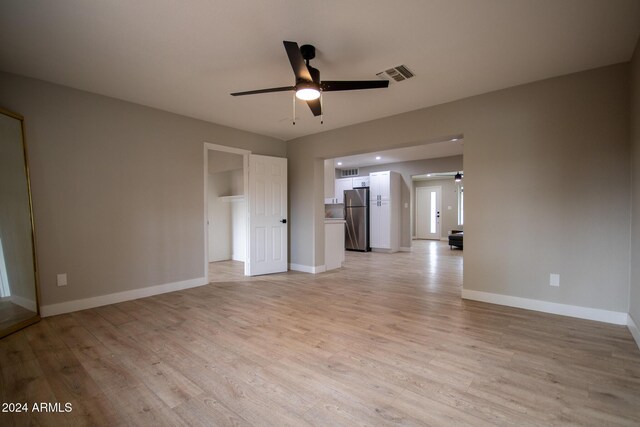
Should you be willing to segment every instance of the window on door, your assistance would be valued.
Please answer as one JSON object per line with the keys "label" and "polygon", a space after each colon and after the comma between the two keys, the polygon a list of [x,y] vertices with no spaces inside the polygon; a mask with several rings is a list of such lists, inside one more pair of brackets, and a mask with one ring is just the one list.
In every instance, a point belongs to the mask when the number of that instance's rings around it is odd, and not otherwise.
{"label": "window on door", "polygon": [[430,233],[436,233],[437,229],[436,230],[437,225],[436,202],[437,198],[435,197],[437,196],[436,191],[431,191],[430,194]]}
{"label": "window on door", "polygon": [[458,192],[458,225],[463,225],[464,223],[464,190],[462,185],[459,185]]}

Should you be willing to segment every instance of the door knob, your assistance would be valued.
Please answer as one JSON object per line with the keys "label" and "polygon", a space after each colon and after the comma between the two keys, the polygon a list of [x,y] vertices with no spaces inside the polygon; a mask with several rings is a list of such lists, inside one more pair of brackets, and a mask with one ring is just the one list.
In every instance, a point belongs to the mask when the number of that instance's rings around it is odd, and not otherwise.
{"label": "door knob", "polygon": [[283,219],[279,221],[282,223],[285,224],[287,223],[287,220],[285,219]]}

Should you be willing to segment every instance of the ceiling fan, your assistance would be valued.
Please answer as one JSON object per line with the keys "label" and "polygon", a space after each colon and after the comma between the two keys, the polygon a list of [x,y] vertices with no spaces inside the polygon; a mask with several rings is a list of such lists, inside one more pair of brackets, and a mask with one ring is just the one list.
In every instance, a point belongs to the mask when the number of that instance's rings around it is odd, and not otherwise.
{"label": "ceiling fan", "polygon": [[[306,101],[314,116],[322,115],[322,101],[321,94],[324,92],[384,88],[388,87],[389,81],[385,80],[353,81],[320,81],[320,70],[309,65],[309,61],[315,57],[315,47],[311,45],[304,45],[299,48],[297,42],[283,41],[284,46],[295,76],[295,86],[289,86],[231,93],[232,96],[239,96],[273,92],[294,91],[297,98]],[[294,103],[294,119],[295,117],[295,101]]]}

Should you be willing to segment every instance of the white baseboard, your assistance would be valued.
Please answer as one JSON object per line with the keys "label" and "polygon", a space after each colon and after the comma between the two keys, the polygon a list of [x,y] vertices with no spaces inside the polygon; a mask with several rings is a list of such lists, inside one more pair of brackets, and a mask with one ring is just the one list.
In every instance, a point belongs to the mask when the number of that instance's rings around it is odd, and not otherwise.
{"label": "white baseboard", "polygon": [[491,293],[472,290],[462,289],[462,299],[473,300],[501,305],[566,316],[609,323],[619,325],[627,325],[628,319],[628,314],[624,312],[618,312],[587,307],[576,306],[545,301]]}
{"label": "white baseboard", "polygon": [[37,312],[37,305],[35,301],[30,300],[26,298],[15,295],[12,295],[10,298],[11,302],[28,310],[33,312]]}
{"label": "white baseboard", "polygon": [[315,274],[321,273],[326,271],[326,269],[325,265],[317,266],[311,266],[296,264],[289,264],[289,270],[297,271],[302,272],[308,273]]}
{"label": "white baseboard", "polygon": [[640,350],[640,330],[639,330],[637,325],[634,321],[631,315],[629,313],[628,317],[628,321],[627,326],[633,337],[636,343]]}
{"label": "white baseboard", "polygon": [[201,286],[208,284],[208,280],[203,277],[177,282],[153,286],[115,293],[88,298],[75,300],[49,305],[41,306],[41,316],[46,317],[112,304],[151,296]]}
{"label": "white baseboard", "polygon": [[377,248],[371,248],[371,252],[380,253],[394,253],[398,251],[393,249]]}
{"label": "white baseboard", "polygon": [[400,247],[399,250],[401,252],[411,252],[411,247]]}

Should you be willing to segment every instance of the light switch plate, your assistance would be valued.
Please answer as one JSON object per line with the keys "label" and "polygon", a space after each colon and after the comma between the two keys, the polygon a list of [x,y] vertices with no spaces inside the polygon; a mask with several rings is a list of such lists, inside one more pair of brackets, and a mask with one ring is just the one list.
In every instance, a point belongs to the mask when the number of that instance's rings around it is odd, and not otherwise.
{"label": "light switch plate", "polygon": [[551,272],[550,277],[549,285],[553,287],[559,287],[560,285],[560,276],[561,275],[552,273]]}
{"label": "light switch plate", "polygon": [[57,274],[57,285],[58,287],[67,286],[67,274],[65,273],[63,274]]}

